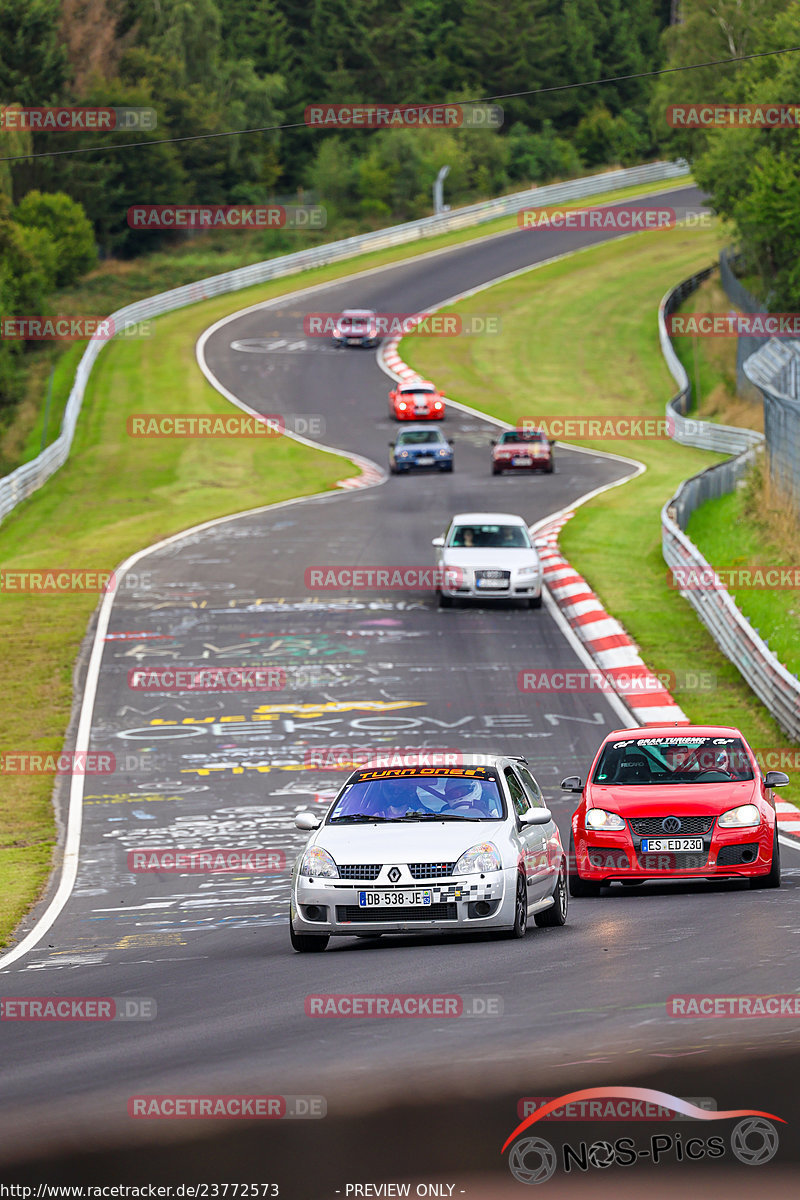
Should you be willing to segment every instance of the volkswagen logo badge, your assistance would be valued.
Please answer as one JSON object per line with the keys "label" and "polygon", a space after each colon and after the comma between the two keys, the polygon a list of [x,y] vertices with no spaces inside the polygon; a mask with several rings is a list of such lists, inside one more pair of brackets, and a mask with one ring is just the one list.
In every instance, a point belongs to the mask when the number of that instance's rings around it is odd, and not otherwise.
{"label": "volkswagen logo badge", "polygon": [[670,834],[676,834],[682,827],[682,822],[676,816],[668,816],[662,820],[662,828],[665,833]]}

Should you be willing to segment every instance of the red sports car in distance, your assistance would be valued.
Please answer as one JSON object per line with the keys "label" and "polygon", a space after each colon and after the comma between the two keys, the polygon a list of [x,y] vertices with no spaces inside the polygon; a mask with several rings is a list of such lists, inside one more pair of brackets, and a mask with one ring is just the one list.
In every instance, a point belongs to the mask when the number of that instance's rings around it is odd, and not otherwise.
{"label": "red sports car in distance", "polygon": [[731,727],[672,725],[619,730],[607,735],[593,762],[585,786],[579,777],[566,778],[561,789],[582,794],[572,821],[569,867],[570,893],[577,897],[598,895],[601,887],[612,883],[633,884],[651,880],[740,878],[756,888],[780,886],[780,855],[774,795],[770,789],[790,783],[785,773],[770,770],[764,777],[752,752],[739,729]]}
{"label": "red sports car in distance", "polygon": [[552,444],[544,432],[537,430],[527,430],[516,429],[505,431],[498,440],[492,442],[492,474],[497,475],[506,470],[528,470],[552,473],[554,469]]}
{"label": "red sports car in distance", "polygon": [[401,381],[389,394],[390,415],[397,420],[443,420],[445,415],[444,398],[432,382],[420,379]]}

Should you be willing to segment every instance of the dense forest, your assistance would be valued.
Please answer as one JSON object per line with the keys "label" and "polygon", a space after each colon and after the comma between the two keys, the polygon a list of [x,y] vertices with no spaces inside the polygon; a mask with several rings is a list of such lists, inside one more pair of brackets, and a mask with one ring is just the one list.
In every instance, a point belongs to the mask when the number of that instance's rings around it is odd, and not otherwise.
{"label": "dense forest", "polygon": [[[737,237],[773,306],[791,308],[800,298],[800,143],[796,129],[671,130],[664,118],[666,105],[691,101],[793,100],[800,95],[800,58],[797,53],[653,77],[655,71],[800,44],[800,0],[401,0],[393,6],[356,0],[0,0],[0,108],[58,105],[152,107],[157,128],[143,132],[44,132],[0,127],[0,302],[4,315],[47,312],[47,297],[93,268],[99,258],[137,256],[189,235],[129,229],[125,214],[133,204],[234,204],[312,198],[327,208],[327,237],[429,214],[433,181],[444,162],[450,165],[446,199],[453,205],[612,164],[628,165],[661,155],[685,155]],[[335,130],[305,126],[303,112],[311,102],[431,103],[496,97],[506,115],[501,129]],[[0,406],[14,401],[20,346],[0,341]],[[54,156],[53,151],[109,146],[118,148]]]}

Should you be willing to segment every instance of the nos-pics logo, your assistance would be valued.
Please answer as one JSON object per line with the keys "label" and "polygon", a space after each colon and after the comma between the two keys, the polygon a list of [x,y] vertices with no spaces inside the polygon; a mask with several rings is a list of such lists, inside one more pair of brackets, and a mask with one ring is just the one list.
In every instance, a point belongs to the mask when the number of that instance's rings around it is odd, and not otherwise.
{"label": "nos-pics logo", "polygon": [[[631,1166],[642,1159],[657,1165],[663,1161],[695,1163],[705,1158],[716,1159],[726,1156],[729,1150],[738,1161],[749,1166],[762,1166],[776,1155],[779,1143],[778,1132],[773,1122],[785,1123],[784,1119],[769,1113],[750,1109],[710,1111],[681,1098],[652,1089],[620,1086],[583,1089],[560,1096],[542,1105],[520,1123],[503,1145],[501,1154],[511,1147],[508,1160],[509,1169],[516,1180],[524,1185],[536,1185],[548,1181],[560,1166],[566,1174],[606,1169],[612,1166]],[[726,1140],[723,1135],[687,1136],[688,1131],[654,1134],[638,1143],[630,1137],[570,1144],[566,1142],[558,1148],[537,1133],[521,1137],[537,1122],[570,1104],[605,1098],[624,1099],[656,1105],[699,1122],[737,1121]],[[590,1116],[576,1118],[580,1120],[609,1119],[605,1117]]]}

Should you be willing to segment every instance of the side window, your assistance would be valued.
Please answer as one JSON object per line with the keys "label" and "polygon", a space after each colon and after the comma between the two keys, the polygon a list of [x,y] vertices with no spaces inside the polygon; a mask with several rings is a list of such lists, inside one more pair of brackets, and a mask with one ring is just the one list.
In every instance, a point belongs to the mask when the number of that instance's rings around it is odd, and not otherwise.
{"label": "side window", "polygon": [[504,771],[505,778],[516,814],[521,816],[529,810],[530,804],[519,781],[511,768],[506,767]]}
{"label": "side window", "polygon": [[519,766],[518,771],[532,806],[537,807],[545,807],[541,790],[527,767]]}

